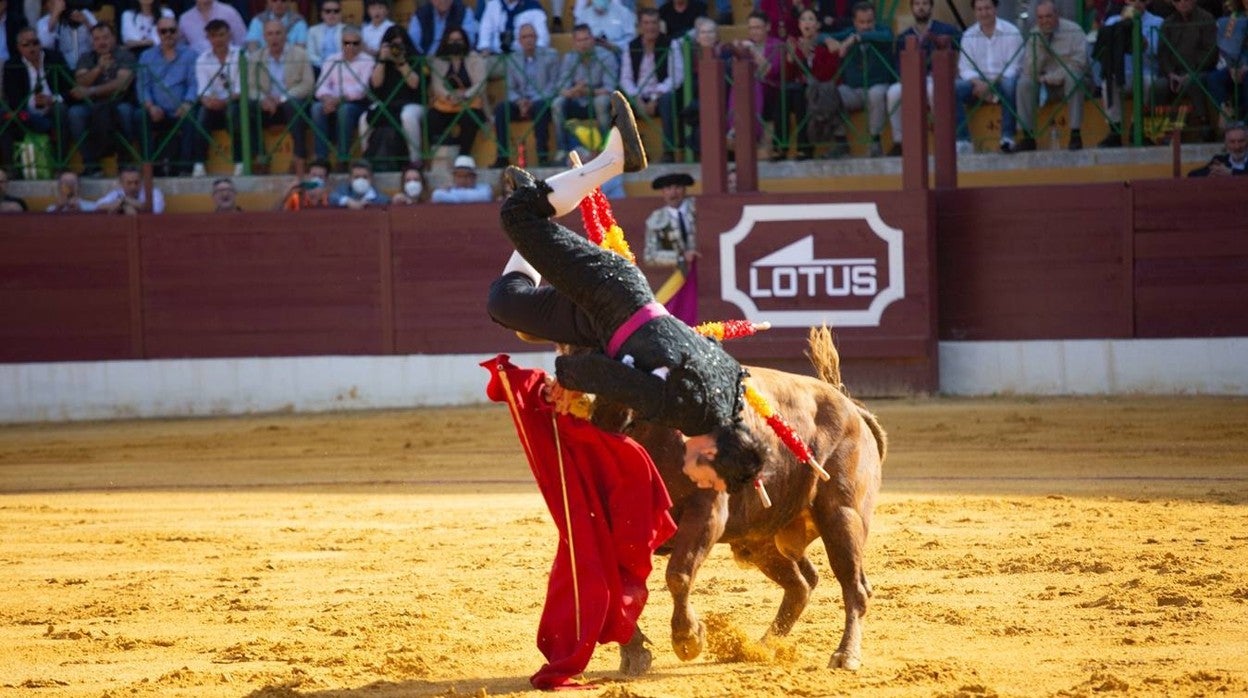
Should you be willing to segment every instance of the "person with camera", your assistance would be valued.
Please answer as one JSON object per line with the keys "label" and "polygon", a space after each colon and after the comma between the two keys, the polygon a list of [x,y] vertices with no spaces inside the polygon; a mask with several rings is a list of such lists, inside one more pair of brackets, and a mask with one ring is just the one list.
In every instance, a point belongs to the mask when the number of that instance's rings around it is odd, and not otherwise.
{"label": "person with camera", "polygon": [[406,162],[423,167],[422,148],[422,124],[425,110],[421,103],[419,71],[411,63],[416,50],[403,27],[393,25],[384,34],[369,81],[373,98],[367,112],[360,125],[361,151],[381,171],[391,171]]}
{"label": "person with camera", "polygon": [[408,25],[408,33],[419,54],[430,55],[440,42],[447,27],[460,26],[468,35],[470,45],[477,45],[479,26],[473,9],[465,6],[463,0],[430,0],[421,5],[412,15]]}
{"label": "person with camera", "polygon": [[329,196],[330,189],[329,184],[329,162],[322,160],[316,160],[309,164],[306,175],[303,179],[296,179],[290,184],[276,204],[275,210],[296,211],[314,208],[326,208],[330,207]]}
{"label": "person with camera", "polygon": [[36,22],[36,28],[40,42],[44,48],[56,50],[62,54],[69,66],[77,66],[80,59],[92,49],[91,29],[97,24],[97,19],[88,8],[92,3],[88,0],[46,0],[47,13]]}
{"label": "person with camera", "polygon": [[[133,86],[137,62],[132,52],[118,46],[115,31],[111,25],[100,23],[91,29],[93,50],[80,59],[74,76],[79,87],[81,101],[69,108],[70,130],[73,139],[80,143],[84,177],[98,176],[101,171],[100,158],[116,151],[116,139],[119,134],[128,141],[132,135],[132,127],[137,117]],[[122,151],[121,156],[126,157],[129,153]]]}

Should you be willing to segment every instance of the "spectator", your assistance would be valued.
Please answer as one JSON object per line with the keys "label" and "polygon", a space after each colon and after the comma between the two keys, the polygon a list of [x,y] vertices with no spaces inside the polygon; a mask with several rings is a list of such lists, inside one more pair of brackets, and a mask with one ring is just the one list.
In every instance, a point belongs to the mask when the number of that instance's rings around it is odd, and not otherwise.
{"label": "spectator", "polygon": [[96,210],[101,212],[133,215],[139,213],[150,213],[161,214],[165,209],[165,203],[162,191],[153,185],[151,203],[147,199],[147,194],[138,168],[131,165],[126,165],[119,168],[118,185],[95,202]]}
{"label": "spectator", "polygon": [[27,212],[28,208],[26,202],[21,198],[12,196],[7,193],[7,186],[9,182],[9,175],[7,170],[0,168],[0,213],[20,213]]}
{"label": "spectator", "polygon": [[550,44],[546,13],[538,0],[517,0],[513,3],[506,0],[489,0],[480,19],[480,31],[477,43],[477,50],[486,57],[511,52],[519,48],[518,39],[518,28],[523,24],[528,23],[536,29],[538,34],[538,45],[545,47]]}
{"label": "spectator", "polygon": [[[621,57],[620,90],[629,97],[636,115],[642,120],[652,121],[657,118],[661,122],[663,138],[662,162],[673,162],[676,137],[674,113],[674,88],[683,69],[679,52],[672,49],[671,41],[661,30],[661,21],[655,8],[645,8],[638,15],[638,36],[627,45],[627,52]],[[756,104],[761,108],[764,103],[760,101]]]}
{"label": "spectator", "polygon": [[[362,38],[358,29],[348,26],[342,30],[342,52],[331,55],[325,60],[320,84],[315,91],[316,100],[312,107],[312,117],[316,131],[314,141],[316,159],[328,159],[329,133],[335,134],[336,153],[339,164],[346,163],[349,156],[353,133],[358,127],[358,121],[368,108],[367,85],[375,63],[374,59],[361,49]],[[330,130],[330,120],[335,121],[334,130]]]}
{"label": "spectator", "polygon": [[1087,68],[1087,43],[1085,35],[1079,25],[1058,15],[1057,7],[1052,0],[1041,0],[1034,6],[1035,28],[1027,44],[1017,88],[1017,103],[1018,120],[1024,132],[1014,151],[1030,151],[1036,149],[1036,112],[1040,86],[1047,91],[1048,101],[1063,100],[1067,103],[1070,133],[1068,143],[1068,150],[1082,150],[1081,128],[1085,95],[1084,90]]}
{"label": "spectator", "polygon": [[172,17],[163,16],[156,22],[161,44],[143,52],[139,59],[138,88],[139,122],[133,127],[142,138],[142,155],[145,160],[155,162],[159,174],[169,176],[188,171],[192,156],[192,127],[188,116],[193,111],[197,96],[196,57],[191,50],[179,42],[177,23]]}
{"label": "spectator", "polygon": [[80,194],[78,175],[70,171],[62,171],[57,175],[55,201],[46,208],[48,213],[69,213],[92,212],[96,210],[95,202],[82,198]]}
{"label": "spectator", "polygon": [[[689,92],[694,96],[690,103],[676,110],[682,122],[677,125],[676,136],[676,148],[683,149],[687,145],[696,155],[700,153],[700,108],[698,99],[699,91],[700,62],[705,60],[708,48],[712,59],[725,63],[725,80],[730,74],[730,63],[732,56],[732,45],[720,42],[719,27],[715,21],[707,17],[699,17],[695,22],[694,31],[687,40],[691,40],[690,53],[690,69],[681,72],[691,77]],[[680,85],[684,81],[677,79],[677,103],[682,102],[679,98],[684,90]],[[672,45],[672,51],[681,51],[681,44],[679,40]],[[689,133],[687,141],[684,132],[687,125]]]}
{"label": "spectator", "polygon": [[320,159],[309,164],[306,176],[301,180],[297,179],[292,182],[278,202],[276,208],[280,210],[297,211],[310,208],[326,208],[330,206],[329,199],[329,163]]}
{"label": "spectator", "polygon": [[610,51],[618,56],[637,35],[637,15],[630,9],[622,4],[621,0],[577,0],[574,10],[575,23],[587,25],[597,45]]}
{"label": "spectator", "polygon": [[[205,168],[212,131],[219,129],[230,130],[235,177],[244,173],[243,161],[240,96],[240,63],[243,49],[231,46],[231,29],[226,21],[214,18],[205,29],[211,48],[199,56],[196,63],[196,80],[199,103],[197,114],[198,129],[195,136],[193,176],[204,176]],[[193,8],[189,13],[198,12]]]}
{"label": "spectator", "polygon": [[315,88],[315,77],[305,49],[287,42],[286,25],[280,20],[270,18],[264,25],[265,50],[255,55],[250,66],[252,71],[251,94],[255,96],[253,117],[248,120],[253,129],[252,154],[258,151],[262,143],[261,128],[276,125],[287,125],[293,144],[293,154],[296,159],[307,159],[307,115],[310,99]]}
{"label": "spectator", "polygon": [[100,158],[115,151],[117,135],[130,139],[132,126],[136,121],[136,105],[133,99],[133,82],[137,60],[127,49],[118,47],[115,32],[111,25],[100,23],[91,29],[93,50],[82,57],[74,74],[84,100],[69,107],[70,132],[75,141],[80,143],[83,163],[83,176],[91,177],[100,175]]}
{"label": "spectator", "polygon": [[392,205],[415,205],[429,201],[430,193],[425,182],[423,171],[417,165],[410,164],[404,167],[400,175],[400,189],[391,199]]}
{"label": "spectator", "polygon": [[411,17],[408,27],[409,36],[420,54],[429,56],[440,43],[447,27],[458,26],[462,28],[468,37],[470,46],[476,46],[478,41],[479,27],[476,16],[471,10],[466,8],[462,0],[431,0],[422,4]]}
{"label": "spectator", "polygon": [[498,155],[492,167],[501,168],[508,166],[511,139],[508,130],[509,124],[515,122],[534,122],[538,162],[542,166],[550,165],[549,152],[550,141],[551,101],[557,87],[560,57],[553,48],[537,46],[537,29],[528,22],[518,25],[520,51],[507,58],[506,79],[507,92],[506,99],[495,107],[494,118]]}
{"label": "spectator", "polygon": [[211,23],[218,20],[225,23],[228,34],[228,45],[235,47],[245,46],[247,31],[241,15],[231,6],[217,0],[195,0],[195,5],[183,13],[179,19],[179,28],[181,35],[195,54],[202,55],[212,49],[207,29]]}
{"label": "spectator", "polygon": [[[757,112],[753,126],[755,142],[760,142],[765,121],[777,122],[780,103],[779,92],[779,80],[784,60],[785,43],[770,34],[770,22],[767,15],[757,10],[749,15],[746,25],[747,37],[733,42],[734,50],[740,55],[749,55],[755,69],[754,102]],[[731,131],[735,130],[735,91],[730,91],[728,105]]]}
{"label": "spectator", "polygon": [[[839,56],[830,50],[827,43],[818,39],[819,21],[814,9],[802,10],[799,20],[799,35],[788,39],[784,68],[784,102],[789,112],[780,112],[779,119],[782,147],[795,146],[797,160],[806,160],[813,156],[814,144],[811,134],[813,107],[817,101],[819,109],[819,123],[824,124],[824,130],[832,131],[839,121],[834,104],[839,98],[839,91],[835,83],[839,65]],[[790,114],[798,124],[795,145],[792,140],[789,123]],[[827,101],[830,95],[833,102]]]}
{"label": "spectator", "polygon": [[230,178],[219,178],[213,181],[211,197],[213,201],[214,213],[229,213],[240,212],[243,210],[236,203],[237,191],[234,184]]}
{"label": "spectator", "polygon": [[374,185],[371,165],[367,161],[359,160],[351,163],[349,179],[338,186],[330,197],[331,206],[358,210],[369,207],[387,206],[390,202],[389,198],[379,192]]}
{"label": "spectator", "polygon": [[695,20],[708,15],[708,6],[703,0],[670,0],[659,7],[660,18],[663,22],[666,34],[674,40],[680,40],[693,31]]}
{"label": "spectator", "polygon": [[[897,50],[898,56],[905,47],[908,37],[913,36],[917,39],[918,48],[923,54],[923,61],[926,89],[929,105],[933,94],[933,83],[931,75],[931,53],[936,48],[948,48],[956,45],[959,33],[956,27],[932,18],[933,0],[909,0],[914,22],[912,26],[900,34],[897,39]],[[899,80],[890,86],[887,95],[887,108],[891,124],[893,145],[887,155],[894,157],[901,155],[903,137],[901,104],[902,94],[902,86]],[[961,123],[965,118],[961,101],[955,101],[955,115],[956,123]]]}
{"label": "spectator", "polygon": [[453,204],[490,202],[493,197],[491,189],[488,184],[477,182],[476,163],[470,155],[462,154],[454,159],[452,174],[452,183],[433,192],[431,197],[432,203],[449,203]]}
{"label": "spectator", "polygon": [[1224,121],[1233,121],[1244,117],[1248,112],[1248,65],[1248,0],[1227,0],[1231,2],[1239,1],[1241,10],[1216,19],[1219,58],[1217,68],[1206,75],[1206,84],[1209,92]]}
{"label": "spectator", "polygon": [[[798,36],[802,33],[797,27],[797,17],[801,16],[801,10],[814,10],[816,17],[820,15],[819,0],[760,0],[756,6],[768,19],[770,35],[787,42],[790,36]],[[825,26],[824,30],[831,31],[832,26]],[[836,29],[844,29],[844,26],[837,26]]]}
{"label": "spectator", "polygon": [[18,32],[29,25],[27,17],[23,10],[21,0],[14,0],[14,4],[11,8],[8,0],[0,0],[0,67],[5,62],[18,55],[17,36]]}
{"label": "spectator", "polygon": [[286,43],[300,47],[306,47],[308,40],[308,26],[306,22],[294,6],[294,0],[267,0],[267,9],[253,17],[248,27],[247,40],[247,47],[252,50],[256,49],[267,43],[264,36],[266,24],[270,21],[277,21],[281,23],[285,31]]}
{"label": "spectator", "polygon": [[1213,140],[1214,132],[1210,122],[1208,102],[1202,88],[1205,74],[1215,68],[1217,57],[1217,30],[1213,16],[1196,5],[1196,0],[1171,0],[1175,11],[1163,21],[1158,55],[1159,79],[1154,83],[1152,93],[1154,104],[1167,105],[1185,97],[1191,98],[1194,120],[1203,124],[1201,139],[1208,142]]}
{"label": "spectator", "polygon": [[360,30],[363,41],[363,49],[371,56],[377,56],[385,33],[396,24],[389,18],[391,6],[389,0],[366,0],[365,10],[367,19]]}
{"label": "spectator", "polygon": [[1211,176],[1215,177],[1248,175],[1248,126],[1241,122],[1228,124],[1224,130],[1225,152],[1215,155],[1207,165],[1189,172],[1188,177],[1202,177]]}
{"label": "spectator", "polygon": [[342,18],[342,6],[340,0],[323,0],[320,6],[320,14],[322,22],[311,27],[308,32],[307,51],[315,73],[319,78],[325,58],[341,51],[341,33],[343,29]]}
{"label": "spectator", "polygon": [[573,28],[573,49],[562,57],[557,85],[563,86],[553,101],[552,109],[556,132],[556,138],[560,152],[556,159],[561,161],[577,144],[575,136],[570,133],[566,125],[568,119],[596,118],[599,132],[605,133],[610,126],[610,95],[618,85],[618,73],[614,56],[607,50],[596,46],[589,28],[584,25],[578,25]]}
{"label": "spectator", "polygon": [[[1018,57],[1023,48],[1023,38],[1017,27],[997,17],[997,0],[974,0],[973,7],[977,23],[966,29],[962,37],[958,69],[959,75],[955,88],[958,101],[963,104],[978,103],[1001,104],[1001,151],[1008,153],[1014,150],[1016,87],[1020,70]],[[968,118],[962,118],[957,125],[958,153],[971,152],[973,148],[970,139]]]}
{"label": "spectator", "polygon": [[69,69],[60,53],[52,49],[44,49],[33,26],[18,30],[16,41],[18,54],[5,63],[2,94],[9,114],[25,113],[27,117],[24,127],[29,132],[50,135],[54,143],[56,162],[65,162],[69,145],[67,109],[64,102],[81,91],[74,83]]}
{"label": "spectator", "polygon": [[159,44],[157,25],[160,19],[166,17],[176,21],[175,13],[160,0],[138,0],[134,8],[123,11],[121,19],[121,43],[137,56],[147,49]]}
{"label": "spectator", "polygon": [[[422,165],[422,126],[424,115],[420,90],[420,72],[412,66],[416,52],[404,28],[395,25],[386,31],[370,79],[371,92],[374,98],[367,114],[361,124],[361,147],[367,158],[377,166],[384,162],[391,166],[385,169],[394,170],[401,162]],[[386,138],[395,133],[401,133],[403,138]],[[378,139],[370,140],[371,135],[379,135]]]}
{"label": "spectator", "polygon": [[898,78],[894,54],[894,37],[888,28],[876,22],[876,12],[874,6],[865,0],[861,0],[852,7],[852,27],[833,35],[828,46],[830,51],[836,51],[842,60],[841,81],[838,90],[845,114],[866,108],[868,113],[868,128],[870,139],[868,153],[870,157],[879,157],[883,153],[880,140],[887,116],[887,94],[889,85]]}
{"label": "spectator", "polygon": [[67,8],[66,0],[46,0],[47,14],[39,18],[36,24],[39,40],[44,48],[61,52],[68,66],[77,66],[81,58],[88,53],[92,46],[91,29],[97,24],[97,20],[90,10],[80,8],[72,9]]}
{"label": "spectator", "polygon": [[1160,32],[1163,19],[1147,10],[1146,0],[1126,0],[1121,12],[1110,16],[1098,32],[1094,54],[1099,60],[1103,79],[1102,88],[1106,103],[1105,112],[1110,132],[1096,147],[1101,148],[1122,147],[1122,98],[1134,92],[1134,61],[1132,57],[1134,22],[1141,22],[1143,52],[1141,78],[1144,94],[1150,94],[1157,79]]}
{"label": "spectator", "polygon": [[664,205],[650,214],[645,223],[645,242],[642,258],[646,267],[679,270],[689,285],[666,302],[669,311],[690,326],[697,325],[696,288],[696,263],[699,255],[697,251],[695,206],[693,199],[687,196],[687,188],[695,182],[687,173],[672,173],[659,176],[652,182],[652,188],[662,194]]}
{"label": "spectator", "polygon": [[[477,52],[470,52],[466,34],[461,28],[453,27],[446,30],[436,56],[429,61],[431,104],[429,112],[430,142],[436,144],[451,142],[457,144],[461,155],[470,153],[480,126],[485,122],[485,91],[487,76],[485,61]],[[452,137],[451,131],[457,125],[458,136]]]}

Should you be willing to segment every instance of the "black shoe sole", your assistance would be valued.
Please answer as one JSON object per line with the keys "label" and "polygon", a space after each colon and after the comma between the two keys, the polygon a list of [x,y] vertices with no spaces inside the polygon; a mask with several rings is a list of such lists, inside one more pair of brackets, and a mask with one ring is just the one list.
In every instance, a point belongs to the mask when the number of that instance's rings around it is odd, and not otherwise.
{"label": "black shoe sole", "polygon": [[637,172],[645,169],[648,165],[647,158],[640,136],[632,110],[627,98],[620,91],[614,91],[611,96],[611,112],[613,126],[619,130],[622,142],[624,158],[624,172]]}
{"label": "black shoe sole", "polygon": [[532,174],[521,168],[509,165],[502,173],[501,178],[505,185],[514,190],[524,187],[534,187],[536,182],[535,178]]}

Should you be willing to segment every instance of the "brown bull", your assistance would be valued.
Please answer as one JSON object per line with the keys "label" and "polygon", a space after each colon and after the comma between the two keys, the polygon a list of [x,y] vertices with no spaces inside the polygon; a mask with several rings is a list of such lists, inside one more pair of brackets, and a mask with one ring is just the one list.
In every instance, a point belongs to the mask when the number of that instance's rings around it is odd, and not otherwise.
{"label": "brown bull", "polygon": [[[840,379],[839,360],[828,328],[811,328],[808,353],[819,379],[763,368],[750,368],[752,385],[784,416],[832,478],[822,482],[811,468],[800,463],[757,415],[751,415],[753,429],[768,440],[771,452],[762,474],[774,506],[765,509],[756,493],[748,488],[732,495],[698,488],[681,472],[684,450],[678,432],[646,423],[632,424],[626,431],[650,452],[674,501],[672,512],[679,529],[665,547],[671,552],[665,578],[674,601],[672,640],[675,653],[684,661],[697,657],[705,647],[705,628],[689,601],[696,574],[714,543],[729,543],[737,560],[751,563],[784,589],[781,605],[766,635],[786,636],[806,607],[819,576],[805,552],[810,543],[821,537],[845,605],[845,629],[828,666],[853,670],[861,665],[862,622],[872,592],[863,567],[863,552],[880,483],[887,438],[873,414],[846,394]],[[652,660],[640,628],[629,644],[621,647],[621,672],[643,674]]]}

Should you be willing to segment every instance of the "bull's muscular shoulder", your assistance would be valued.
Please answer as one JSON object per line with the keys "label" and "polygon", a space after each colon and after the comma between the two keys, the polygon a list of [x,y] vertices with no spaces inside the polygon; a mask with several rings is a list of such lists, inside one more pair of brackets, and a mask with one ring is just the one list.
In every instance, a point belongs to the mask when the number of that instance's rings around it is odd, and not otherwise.
{"label": "bull's muscular shoulder", "polygon": [[750,375],[749,381],[771,404],[776,411],[789,422],[802,440],[809,442],[816,437],[818,431],[824,431],[823,436],[843,433],[851,419],[856,423],[857,411],[852,400],[836,388],[815,377],[786,372],[760,367],[746,367]]}

